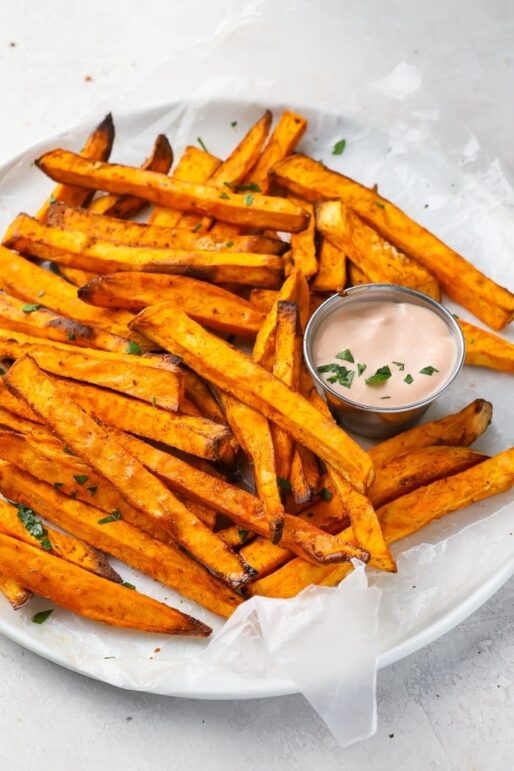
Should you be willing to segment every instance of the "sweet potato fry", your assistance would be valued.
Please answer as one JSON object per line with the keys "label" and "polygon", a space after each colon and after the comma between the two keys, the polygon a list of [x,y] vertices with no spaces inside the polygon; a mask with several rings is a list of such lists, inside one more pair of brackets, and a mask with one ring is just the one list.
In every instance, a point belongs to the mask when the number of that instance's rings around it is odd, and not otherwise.
{"label": "sweet potato fry", "polygon": [[94,418],[108,425],[157,441],[162,442],[185,452],[212,460],[219,460],[230,438],[230,433],[227,427],[202,417],[194,417],[175,413],[105,390],[70,380],[60,380],[59,384],[68,397],[76,402]]}
{"label": "sweet potato fry", "polygon": [[[272,374],[293,390],[298,390],[300,369],[302,352],[299,325],[298,309],[295,303],[280,301],[277,305],[277,320],[275,350],[275,356]],[[276,472],[278,477],[284,480],[288,480],[294,451],[294,442],[291,436],[277,425],[270,424],[271,433],[275,455]]]}
{"label": "sweet potato fry", "polygon": [[249,302],[219,287],[185,276],[174,276],[152,273],[117,273],[105,276],[101,276],[80,289],[78,295],[84,301],[98,306],[125,308],[136,312],[159,302],[166,301],[174,303],[201,324],[221,332],[243,336],[256,335],[264,320],[264,315]]}
{"label": "sweet potato fry", "polygon": [[[110,215],[114,217],[130,219],[144,209],[147,204],[146,200],[135,197],[120,195],[104,195],[92,201],[89,206],[90,210],[102,214]],[[173,152],[169,142],[164,134],[159,134],[156,139],[150,155],[143,163],[141,168],[166,174],[168,173],[173,162]]]}
{"label": "sweet potato fry", "polygon": [[208,626],[181,612],[144,595],[114,583],[13,538],[0,534],[0,561],[5,574],[24,585],[32,591],[79,615],[114,626],[156,633],[208,636],[211,630]]}
{"label": "sweet potato fry", "polygon": [[[163,452],[130,435],[117,432],[109,431],[132,455],[164,481],[175,491],[191,499],[215,508],[228,516],[242,528],[268,537],[269,531],[260,500],[256,497],[173,456]],[[299,518],[285,514],[281,544],[304,559],[318,563],[325,563],[341,561],[351,558],[345,547],[344,552],[333,550],[333,538]],[[355,556],[366,561],[366,553],[359,549]]]}
{"label": "sweet potato fry", "polygon": [[[68,281],[78,287],[80,287],[98,277],[98,274],[91,271],[87,271],[82,269],[66,267],[67,266],[62,266],[59,270],[61,275]],[[50,215],[46,220],[50,223]]]}
{"label": "sweet potato fry", "polygon": [[[277,238],[253,235],[238,235],[228,240],[224,235],[212,233],[199,234],[193,229],[162,227],[136,222],[126,221],[92,212],[88,210],[69,207],[59,204],[53,204],[50,208],[46,223],[62,230],[78,231],[94,237],[130,246],[142,246],[153,248],[217,251],[248,252],[264,254],[282,254],[287,245]],[[70,269],[63,267],[60,271],[67,277]],[[79,286],[88,282],[83,280]]]}
{"label": "sweet potato fry", "polygon": [[279,185],[311,201],[336,198],[341,199],[384,238],[406,254],[423,265],[437,278],[445,292],[454,300],[460,303],[494,329],[501,329],[512,320],[514,313],[514,294],[495,283],[434,235],[416,223],[396,206],[378,194],[355,181],[327,169],[321,164],[306,156],[296,155],[279,162],[273,169],[272,176]]}
{"label": "sweet potato fry", "polygon": [[470,446],[488,427],[492,418],[492,404],[482,399],[477,399],[460,411],[413,428],[375,445],[369,452],[375,467],[380,467],[394,459],[411,452],[433,445]]}
{"label": "sweet potato fry", "polygon": [[236,185],[242,182],[257,162],[269,132],[272,120],[272,113],[268,109],[250,129],[228,157],[219,167],[209,179],[209,185],[220,188]]}
{"label": "sweet potato fry", "polygon": [[226,191],[221,192],[215,187],[182,182],[158,173],[120,165],[89,161],[76,154],[63,150],[55,150],[45,154],[35,161],[36,165],[53,180],[118,194],[133,195],[154,203],[187,212],[204,215],[239,225],[293,232],[304,229],[308,222],[308,213],[283,198],[265,196],[260,194],[238,194]]}
{"label": "sweet potato fry", "polygon": [[293,497],[296,504],[305,504],[311,501],[319,492],[321,485],[321,474],[318,462],[315,454],[307,448],[297,443],[294,449],[289,478]]}
{"label": "sweet potato fry", "polygon": [[317,292],[338,292],[343,290],[346,284],[346,253],[332,244],[328,239],[323,238],[319,250],[319,260],[318,271],[312,284],[312,289]]}
{"label": "sweet potato fry", "polygon": [[248,176],[248,182],[258,186],[263,193],[269,193],[269,179],[268,174],[271,168],[280,160],[291,154],[307,129],[307,120],[299,114],[286,110],[282,114],[257,162]]}
{"label": "sweet potato fry", "polygon": [[514,373],[514,344],[498,336],[484,330],[461,319],[457,320],[464,334],[466,346],[466,355],[465,364],[484,367],[491,369]]}
{"label": "sweet potato fry", "polygon": [[320,417],[319,412],[300,395],[294,393],[272,375],[249,358],[226,343],[210,334],[183,313],[166,302],[147,309],[138,315],[133,323],[135,329],[159,343],[162,347],[182,356],[186,364],[207,380],[263,414],[269,419],[293,435],[296,440],[310,449],[326,462],[330,463],[358,489],[365,490],[373,479],[373,467],[368,455],[341,429],[327,418]]}
{"label": "sweet potato fry", "polygon": [[171,538],[177,541],[207,567],[232,586],[237,587],[246,580],[248,575],[238,557],[216,536],[173,496],[165,486],[115,440],[109,433],[74,402],[69,399],[67,391],[58,383],[42,372],[31,358],[26,355],[12,366],[5,378],[9,388],[14,394],[25,401],[66,445],[114,485],[130,504],[142,512],[150,527],[153,521],[160,530],[167,529]]}
{"label": "sweet potato fry", "polygon": [[315,234],[315,227],[316,225],[313,205],[300,199],[289,196],[289,200],[309,213],[309,220],[307,225],[303,230],[291,235],[291,255],[294,266],[303,273],[306,278],[310,278],[316,274],[318,270],[318,263],[316,255]]}
{"label": "sweet potato fry", "polygon": [[[194,146],[187,146],[172,175],[173,179],[194,184],[205,184],[221,163],[219,159],[200,149]],[[172,228],[177,226],[183,214],[178,210],[162,206],[156,206],[150,217],[150,222],[152,225],[168,227]]]}
{"label": "sweet potato fry", "polygon": [[[12,495],[4,491],[4,495],[18,502],[19,506],[12,505],[0,499],[0,533],[17,539],[23,542],[48,552],[64,560],[116,583],[121,583],[121,578],[109,564],[104,555],[88,544],[76,537],[65,534],[43,525],[37,517],[41,514],[45,516],[44,512],[34,512],[30,503],[26,504],[26,499],[22,500],[17,494]],[[19,471],[12,467],[13,472],[26,480],[26,475],[21,475]]]}
{"label": "sweet potato fry", "polygon": [[184,383],[182,371],[165,357],[154,357],[148,358],[121,353],[111,353],[86,349],[78,349],[62,343],[52,343],[15,332],[6,332],[0,328],[0,358],[17,359],[27,352],[46,372],[114,390],[167,410],[177,411],[184,392]]}
{"label": "sweet potato fry", "polygon": [[182,368],[182,373],[184,378],[186,391],[188,398],[199,408],[200,412],[213,421],[223,424],[227,422],[226,417],[222,408],[211,391],[206,383],[194,372],[186,368]]}
{"label": "sweet potato fry", "polygon": [[13,252],[0,246],[0,287],[6,292],[28,303],[41,304],[59,314],[75,320],[83,324],[90,325],[125,338],[129,337],[127,325],[133,316],[125,311],[116,311],[109,309],[95,308],[78,300],[76,289],[63,279]]}
{"label": "sweet potato fry", "polygon": [[227,419],[233,432],[251,463],[253,468],[255,484],[269,528],[269,536],[274,543],[279,543],[284,525],[284,508],[282,504],[278,487],[273,440],[268,421],[263,415],[228,394],[223,394],[222,399]]}
{"label": "sweet potato fry", "polygon": [[91,237],[78,231],[65,231],[43,224],[21,213],[11,224],[5,236],[5,243],[22,253],[61,264],[95,271],[101,274],[128,271],[140,271],[190,275],[217,283],[230,282],[269,287],[278,286],[282,273],[282,263],[279,255],[271,255],[217,251],[153,249],[146,247],[118,245],[111,242]]}
{"label": "sweet potato fry", "polygon": [[14,610],[17,610],[25,605],[32,598],[32,592],[25,588],[15,581],[1,574],[0,575],[0,591],[6,598]]}
{"label": "sweet potato fry", "polygon": [[358,266],[372,283],[392,283],[402,285],[423,292],[440,301],[440,289],[437,281],[427,269],[405,255],[385,240],[371,227],[367,225],[347,206],[340,200],[317,203],[316,208],[316,225],[319,231],[340,250],[345,252],[350,260]]}
{"label": "sweet potato fry", "polygon": [[89,505],[66,497],[47,484],[21,472],[13,466],[0,462],[0,488],[7,496],[14,498],[35,509],[49,521],[83,539],[101,551],[107,553],[172,588],[221,616],[228,617],[241,601],[240,597],[213,576],[203,567],[189,558],[185,553],[172,544],[166,544],[156,540],[123,520],[101,524],[98,510]]}
{"label": "sweet potato fry", "polygon": [[[114,140],[115,132],[112,116],[110,112],[88,137],[80,155],[95,160],[105,161],[109,158]],[[46,218],[50,204],[55,201],[61,201],[72,206],[81,206],[87,203],[95,192],[91,190],[75,186],[59,184],[53,191],[50,197],[42,206],[36,215],[39,220],[44,222]]]}
{"label": "sweet potato fry", "polygon": [[[267,314],[272,310],[273,306],[277,299],[278,293],[276,290],[264,289],[253,289],[250,293],[249,299],[252,305],[262,312]],[[311,294],[308,300],[309,300],[305,324],[312,314],[326,298],[325,296],[318,294]]]}
{"label": "sweet potato fry", "polygon": [[[433,482],[395,500],[380,508],[378,513],[386,541],[390,544],[415,532],[432,521],[452,512],[470,505],[474,502],[508,490],[514,483],[514,449],[511,449],[453,476]],[[353,569],[351,564],[328,568],[309,564],[295,558],[274,573],[257,581],[249,587],[250,594],[278,597],[293,597],[309,584],[336,585]],[[350,539],[350,529],[340,534],[346,538]]]}

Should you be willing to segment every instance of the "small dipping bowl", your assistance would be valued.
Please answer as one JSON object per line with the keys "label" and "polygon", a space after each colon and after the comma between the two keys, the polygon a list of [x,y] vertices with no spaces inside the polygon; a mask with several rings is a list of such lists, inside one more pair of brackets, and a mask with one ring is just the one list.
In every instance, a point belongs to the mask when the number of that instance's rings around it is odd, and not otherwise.
{"label": "small dipping bowl", "polygon": [[[465,356],[465,340],[459,325],[451,313],[441,304],[423,293],[401,286],[389,284],[365,284],[352,287],[326,300],[313,314],[306,328],[304,339],[304,354],[306,363],[314,381],[325,395],[331,411],[340,423],[354,433],[371,438],[388,438],[412,426],[417,422],[432,403],[448,390],[462,369]],[[369,302],[388,302],[405,303],[424,307],[436,314],[446,325],[455,345],[455,359],[451,369],[438,389],[422,400],[398,407],[380,407],[365,405],[344,396],[321,378],[313,354],[313,344],[321,324],[335,311],[364,301]]]}

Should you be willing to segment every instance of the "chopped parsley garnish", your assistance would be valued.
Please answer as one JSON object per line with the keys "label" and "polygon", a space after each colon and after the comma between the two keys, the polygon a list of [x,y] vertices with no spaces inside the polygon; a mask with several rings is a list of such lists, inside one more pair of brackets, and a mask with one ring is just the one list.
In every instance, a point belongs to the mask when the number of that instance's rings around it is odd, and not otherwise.
{"label": "chopped parsley garnish", "polygon": [[52,193],[49,198],[49,202],[52,204],[57,202],[57,199],[53,193]]}
{"label": "chopped parsley garnish", "polygon": [[131,355],[136,355],[140,356],[142,353],[140,346],[135,341],[129,340],[126,348],[126,352]]}
{"label": "chopped parsley garnish", "polygon": [[251,183],[240,184],[226,183],[236,192],[249,192],[247,191],[253,192],[260,193],[261,189],[259,185],[255,183],[251,182]]}
{"label": "chopped parsley garnish", "polygon": [[280,489],[284,490],[286,492],[291,492],[291,485],[288,479],[283,478],[281,477],[277,477],[277,483]]}
{"label": "chopped parsley garnish", "polygon": [[346,139],[343,138],[335,143],[332,150],[332,155],[340,155],[344,152],[346,145]]}
{"label": "chopped parsley garnish", "polygon": [[122,586],[129,589],[134,590],[136,589],[135,585],[134,585],[131,583],[125,581],[121,583],[121,587]]}
{"label": "chopped parsley garnish", "polygon": [[436,372],[439,372],[439,370],[433,366],[429,365],[420,370],[420,374],[431,376]]}
{"label": "chopped parsley garnish", "polygon": [[54,482],[53,486],[58,490],[62,487],[64,483],[60,482]]}
{"label": "chopped parsley garnish", "polygon": [[111,514],[99,520],[98,521],[97,523],[101,525],[107,524],[112,522],[119,521],[121,518],[121,513],[116,508]]}
{"label": "chopped parsley garnish", "polygon": [[391,377],[391,371],[388,365],[378,368],[373,375],[366,379],[365,383],[372,386],[381,385]]}
{"label": "chopped parsley garnish", "polygon": [[230,196],[225,192],[222,192],[219,197],[221,198],[219,199],[230,200]]}
{"label": "chopped parsley garnish", "polygon": [[383,396],[379,398],[382,400],[386,400],[391,398],[391,396]]}
{"label": "chopped parsley garnish", "polygon": [[68,340],[72,341],[76,339],[76,337],[74,333],[68,330],[67,335]]}
{"label": "chopped parsley garnish", "polygon": [[327,501],[327,502],[331,500],[333,496],[333,494],[328,488],[324,487],[323,487],[321,491],[321,495],[323,499],[323,500]]}
{"label": "chopped parsley garnish", "polygon": [[245,202],[246,206],[251,206],[254,200],[253,196],[250,194],[249,194],[245,196]]}
{"label": "chopped parsley garnish", "polygon": [[75,454],[71,448],[70,448],[66,445],[64,445],[63,450],[64,453],[74,456]]}
{"label": "chopped parsley garnish", "polygon": [[393,361],[392,363],[397,366],[400,371],[404,371],[405,367],[405,365],[403,362]]}
{"label": "chopped parsley garnish", "polygon": [[367,364],[357,363],[357,369],[359,378],[367,368]]}
{"label": "chopped parsley garnish", "polygon": [[411,383],[415,380],[414,379],[411,374],[407,374],[405,378],[404,377],[404,382],[408,384],[413,384]]}
{"label": "chopped parsley garnish", "polygon": [[74,475],[74,479],[76,480],[79,485],[82,485],[86,483],[84,482],[87,482],[89,477],[86,475]]}
{"label": "chopped parsley garnish", "polygon": [[329,363],[331,364],[322,365],[317,367],[317,371],[321,374],[329,372],[337,371],[340,365],[338,365],[334,363]]}
{"label": "chopped parsley garnish", "polygon": [[332,384],[336,383],[341,386],[346,388],[350,388],[354,377],[354,371],[349,370],[343,366],[339,366],[338,370],[334,376],[327,378],[327,381]]}
{"label": "chopped parsley garnish", "polygon": [[23,305],[22,310],[24,313],[29,314],[38,310],[41,308],[41,304],[39,304],[28,303]]}
{"label": "chopped parsley garnish", "polygon": [[234,244],[234,242],[230,240],[226,242],[226,248],[231,248]]}
{"label": "chopped parsley garnish", "polygon": [[351,363],[354,363],[354,358],[350,350],[351,349],[346,349],[335,355],[335,358],[347,361]]}
{"label": "chopped parsley garnish", "polygon": [[88,492],[93,496],[96,494],[98,488],[95,484],[94,486],[91,486],[87,487]]}
{"label": "chopped parsley garnish", "polygon": [[230,125],[233,129],[234,128],[237,126],[238,122],[239,121],[231,121]]}
{"label": "chopped parsley garnish", "polygon": [[30,535],[39,541],[43,549],[49,552],[52,548],[47,531],[43,524],[36,516],[34,511],[29,507],[22,504],[15,504],[18,511],[18,518],[22,523]]}
{"label": "chopped parsley garnish", "polygon": [[208,152],[207,148],[204,142],[201,137],[197,136],[197,141],[199,145],[204,152]]}
{"label": "chopped parsley garnish", "polygon": [[32,617],[31,621],[36,624],[43,624],[49,617],[54,611],[54,609],[49,609],[47,610],[38,612]]}
{"label": "chopped parsley garnish", "polygon": [[192,232],[196,233],[201,229],[202,225],[202,223],[200,222],[196,224],[192,230]]}
{"label": "chopped parsley garnish", "polygon": [[157,401],[155,396],[152,396],[151,398],[151,402],[153,407],[157,407]]}
{"label": "chopped parsley garnish", "polygon": [[240,540],[243,541],[245,540],[247,536],[249,531],[245,529],[239,528],[238,529],[238,535]]}
{"label": "chopped parsley garnish", "polygon": [[381,202],[379,201],[375,201],[374,204],[380,208],[385,209],[385,205]]}

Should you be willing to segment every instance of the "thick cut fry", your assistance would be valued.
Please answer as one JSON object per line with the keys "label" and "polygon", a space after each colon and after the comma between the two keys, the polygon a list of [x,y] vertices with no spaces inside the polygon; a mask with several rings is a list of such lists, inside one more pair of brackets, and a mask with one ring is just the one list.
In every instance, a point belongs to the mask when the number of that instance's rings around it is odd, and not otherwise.
{"label": "thick cut fry", "polygon": [[43,342],[34,337],[15,332],[6,332],[0,328],[0,358],[17,359],[27,352],[43,370],[65,377],[114,390],[167,410],[176,411],[184,394],[183,372],[166,357],[146,357],[76,348],[62,343]]}
{"label": "thick cut fry", "polygon": [[402,285],[423,292],[440,301],[440,289],[437,281],[427,269],[405,255],[384,239],[361,219],[347,206],[340,200],[321,202],[316,205],[316,225],[320,232],[338,248],[346,253],[348,257],[368,278],[371,283],[392,283]]}
{"label": "thick cut fry", "polygon": [[247,301],[219,287],[187,277],[148,273],[118,273],[106,276],[101,276],[80,289],[78,293],[79,297],[86,302],[104,307],[116,307],[139,311],[150,305],[165,301],[172,302],[201,324],[218,331],[243,336],[256,335],[264,320],[264,315]]}
{"label": "thick cut fry", "polygon": [[279,162],[273,169],[273,179],[281,186],[296,194],[311,200],[339,198],[386,239],[407,255],[426,267],[437,278],[445,292],[454,300],[465,307],[494,329],[501,329],[512,320],[514,313],[514,294],[495,283],[434,235],[416,223],[401,210],[382,196],[351,179],[327,169],[321,164],[306,156],[296,155]]}
{"label": "thick cut fry", "polygon": [[20,252],[62,264],[103,273],[138,271],[190,275],[217,283],[232,282],[273,288],[279,284],[282,273],[282,263],[279,255],[272,255],[198,250],[192,251],[119,245],[92,237],[78,231],[65,231],[43,224],[21,213],[11,224],[5,236],[5,243]]}
{"label": "thick cut fry", "polygon": [[173,306],[164,303],[147,309],[136,317],[134,328],[159,343],[162,347],[182,356],[186,364],[207,380],[263,414],[270,420],[292,434],[293,438],[313,451],[325,462],[330,463],[358,489],[365,490],[373,478],[373,467],[368,455],[341,429],[330,420],[323,417],[300,395],[295,393],[248,357],[207,332],[182,312],[176,312]]}
{"label": "thick cut fry", "polygon": [[484,367],[491,369],[514,373],[514,344],[498,336],[484,330],[461,319],[457,320],[464,334],[466,346],[466,353],[465,364],[470,365]]}
{"label": "thick cut fry", "polygon": [[315,234],[315,224],[314,210],[313,205],[300,199],[288,197],[293,203],[307,211],[309,215],[309,221],[307,227],[300,232],[292,234],[291,239],[291,255],[294,266],[304,274],[306,278],[310,278],[316,274],[318,270],[318,263],[316,255]]}
{"label": "thick cut fry", "polygon": [[255,484],[269,528],[269,535],[275,544],[280,540],[284,524],[284,508],[281,501],[278,487],[273,440],[268,421],[263,415],[228,394],[223,394],[222,398],[226,416],[232,430],[253,466]]}
{"label": "thick cut fry", "polygon": [[[282,254],[287,245],[277,238],[253,235],[237,235],[228,240],[224,235],[212,233],[200,234],[193,229],[162,227],[136,222],[126,221],[92,212],[88,210],[69,207],[59,204],[55,204],[50,207],[47,224],[66,230],[79,231],[89,235],[119,244],[157,248],[216,251],[249,252],[267,254]],[[61,272],[68,277],[70,268],[61,268]],[[79,285],[87,283],[83,280]]]}
{"label": "thick cut fry", "polygon": [[[17,539],[35,547],[50,552],[55,556],[114,582],[121,583],[122,580],[109,564],[104,555],[91,546],[77,538],[38,524],[38,530],[45,537],[38,538],[31,534],[19,517],[19,509],[4,501],[0,500],[0,533]],[[33,507],[17,495],[11,495],[1,488],[6,496],[20,503]],[[25,480],[27,475],[20,475],[19,471],[13,468],[13,473],[19,475]],[[32,512],[36,515],[46,516],[44,511]]]}
{"label": "thick cut fry", "polygon": [[[147,204],[146,200],[135,197],[120,195],[104,195],[92,201],[89,207],[92,211],[120,218],[129,218],[133,217],[143,210]],[[141,168],[166,174],[168,173],[173,162],[173,152],[169,142],[164,134],[159,134],[156,139],[150,155],[143,163]]]}
{"label": "thick cut fry", "polygon": [[282,114],[270,137],[268,142],[248,177],[248,182],[257,185],[263,193],[269,193],[269,180],[268,173],[275,164],[293,151],[307,129],[307,119],[286,109]]}
{"label": "thick cut fry", "polygon": [[216,187],[187,183],[158,173],[120,165],[89,161],[74,153],[58,149],[45,154],[35,161],[36,165],[54,180],[117,194],[133,195],[160,205],[191,213],[204,215],[239,225],[293,232],[304,229],[308,223],[308,214],[301,208],[282,198],[265,196],[260,194],[236,194],[225,189],[221,192]]}
{"label": "thick cut fry", "polygon": [[[267,522],[259,499],[243,490],[186,463],[178,458],[163,452],[128,434],[114,433],[118,442],[124,446],[131,454],[163,480],[175,491],[187,497],[213,507],[236,522],[240,527],[267,537],[269,533]],[[350,557],[341,551],[337,552],[332,548],[334,539],[299,518],[285,514],[281,544],[296,554],[309,561],[326,563],[346,560]],[[359,549],[359,558],[367,559],[366,553]]]}
{"label": "thick cut fry", "polygon": [[[94,273],[94,272],[76,268],[72,268],[61,266],[59,270],[62,276],[68,281],[78,287],[80,287],[98,277],[98,274]],[[47,220],[50,224],[50,215]]]}
{"label": "thick cut fry", "polygon": [[209,387],[196,373],[183,367],[182,372],[184,377],[187,396],[205,416],[214,421],[221,424],[226,423],[226,417],[222,408],[216,399]]}
{"label": "thick cut fry", "polygon": [[110,309],[95,308],[78,300],[76,289],[63,279],[13,252],[0,246],[0,287],[6,292],[28,303],[41,304],[57,313],[87,325],[91,325],[124,338],[130,337],[127,326],[132,317],[125,311],[114,311]]}
{"label": "thick cut fry", "polygon": [[283,301],[296,303],[298,309],[302,329],[304,329],[308,319],[309,287],[303,273],[295,269],[286,280],[277,294],[272,307],[261,326],[256,338],[252,354],[253,361],[271,371],[274,360],[278,302]]}
{"label": "thick cut fry", "polygon": [[[498,455],[456,475],[433,482],[395,500],[380,508],[378,513],[387,544],[395,542],[419,530],[430,522],[473,503],[509,489],[514,483],[514,448]],[[298,559],[294,559],[274,573],[256,582],[249,587],[249,593],[275,597],[292,597],[310,584],[337,585],[352,569],[351,564],[329,568],[310,565]],[[341,533],[341,537],[350,538],[350,529]]]}
{"label": "thick cut fry", "polygon": [[46,519],[83,539],[94,546],[170,587],[221,616],[228,617],[241,601],[240,597],[222,583],[209,574],[207,570],[192,560],[176,546],[158,541],[122,520],[100,525],[98,510],[89,505],[69,498],[54,490],[47,484],[21,472],[13,466],[0,462],[0,488],[7,497],[14,498],[37,510]]}
{"label": "thick cut fry", "polygon": [[171,538],[177,541],[207,567],[236,588],[246,580],[248,575],[238,557],[216,536],[170,493],[168,489],[112,437],[103,426],[99,425],[74,402],[69,400],[66,389],[42,372],[34,361],[26,355],[12,366],[5,378],[11,391],[26,402],[64,443],[98,472],[111,482],[130,504],[142,512],[150,526],[154,522],[161,532],[165,528]]}
{"label": "thick cut fry", "polygon": [[99,389],[93,386],[68,380],[60,380],[60,386],[69,398],[75,401],[94,418],[108,425],[164,443],[188,453],[212,460],[219,460],[222,456],[225,448],[230,439],[230,433],[227,427],[204,418],[172,413],[113,392]]}
{"label": "thick cut fry", "polygon": [[12,579],[8,578],[0,573],[0,591],[6,598],[14,610],[17,610],[24,606],[32,597],[32,593],[27,589]]}
{"label": "thick cut fry", "polygon": [[[275,351],[275,357],[272,374],[293,390],[298,390],[300,369],[302,352],[299,326],[298,309],[295,303],[280,301],[277,307],[277,321]],[[291,436],[278,426],[271,423],[270,427],[274,450],[277,476],[284,480],[289,480],[294,448],[294,442]]]}
{"label": "thick cut fry", "polygon": [[315,454],[310,450],[298,443],[294,450],[290,472],[289,479],[294,500],[296,504],[304,504],[310,502],[319,492],[321,485],[321,474],[318,462]]}
{"label": "thick cut fry", "polygon": [[114,583],[13,538],[0,534],[0,563],[5,574],[24,585],[32,591],[79,615],[114,626],[156,633],[206,636],[210,635],[210,628],[196,619],[146,596]]}
{"label": "thick cut fry", "polygon": [[[175,180],[197,184],[205,184],[221,163],[219,159],[200,149],[194,146],[188,146],[185,150],[176,167],[172,175]],[[176,227],[182,216],[181,212],[164,206],[157,206],[153,211],[150,217],[150,222],[152,225],[168,227]]]}
{"label": "thick cut fry", "polygon": [[[105,161],[109,158],[114,140],[115,132],[112,116],[110,112],[89,136],[81,152],[83,156],[91,159]],[[55,201],[61,201],[72,206],[82,206],[88,202],[94,193],[91,189],[59,184],[53,191],[51,195],[37,213],[37,218],[41,221],[45,221],[50,204]]]}
{"label": "thick cut fry", "polygon": [[344,290],[346,283],[346,253],[332,244],[328,239],[323,237],[319,251],[319,262],[318,271],[312,284],[312,290],[319,292],[338,292]]}
{"label": "thick cut fry", "polygon": [[75,346],[123,352],[127,350],[130,341],[126,338],[111,334],[99,328],[85,325],[74,320],[57,314],[53,311],[40,307],[38,303],[28,304],[0,290],[0,327],[4,330],[12,330],[12,336],[16,338],[18,334],[24,334],[38,338],[42,338],[62,343],[66,342]]}
{"label": "thick cut fry", "polygon": [[481,399],[477,399],[460,411],[413,428],[375,445],[369,452],[375,467],[380,467],[394,459],[411,452],[433,445],[468,446],[475,442],[480,435],[485,432],[491,422],[493,408],[491,403]]}

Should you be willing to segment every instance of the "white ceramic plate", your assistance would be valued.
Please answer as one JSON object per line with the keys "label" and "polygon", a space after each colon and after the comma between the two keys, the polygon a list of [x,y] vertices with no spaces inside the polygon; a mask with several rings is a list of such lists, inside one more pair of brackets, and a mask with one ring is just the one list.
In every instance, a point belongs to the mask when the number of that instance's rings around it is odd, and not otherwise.
{"label": "white ceramic plate", "polygon": [[[49,660],[86,675],[121,687],[192,698],[217,699],[254,698],[295,693],[295,686],[291,681],[269,677],[253,679],[234,673],[208,677],[189,685],[172,674],[180,657],[193,657],[204,642],[148,636],[107,628],[58,609],[44,627],[30,623],[32,613],[50,604],[37,599],[15,614],[0,597],[0,631],[8,637]],[[223,157],[241,137],[245,129],[263,111],[261,106],[225,101],[193,106],[185,104],[165,105],[141,112],[115,116],[117,135],[112,160],[137,164],[145,157],[155,135],[161,130],[169,136],[178,157],[183,147],[200,136],[212,152]],[[390,161],[385,161],[390,140],[384,132],[355,124],[341,116],[299,108],[310,119],[310,131],[301,149],[368,183],[378,181],[384,194],[397,200],[421,221],[428,222],[422,201],[406,194],[405,174],[396,178]],[[428,644],[454,627],[486,601],[513,574],[513,560],[509,557],[499,562],[492,559],[478,581],[449,589],[443,599],[406,632],[400,628],[385,640],[379,660],[380,668],[391,664]],[[0,168],[0,226],[4,229],[12,217],[21,210],[32,213],[51,190],[51,184],[33,165],[33,160],[42,152],[60,145],[77,149],[93,124],[93,120],[61,136],[53,137],[24,151]],[[485,372],[478,378],[473,370],[461,377],[459,390],[432,411],[429,417],[458,408],[480,394],[500,402],[500,426],[480,442],[481,449],[492,452],[505,448],[512,439],[512,407],[507,407],[507,376]],[[113,561],[122,574],[142,591],[176,605],[220,629],[219,619],[134,571]],[[438,164],[421,153],[410,170],[411,182],[429,181],[437,194],[444,195],[444,163]],[[434,543],[447,533],[438,522],[414,542],[420,544],[425,538]],[[343,157],[331,157],[331,147],[341,137],[347,138],[347,149]],[[476,519],[481,519],[501,507],[499,502],[476,507]],[[509,504],[514,498],[508,494],[501,497],[501,505]],[[495,267],[484,259],[480,266],[486,269]],[[506,284],[505,275],[495,275],[499,280]],[[143,659],[156,664],[140,666]],[[437,212],[431,225],[438,225]]]}

